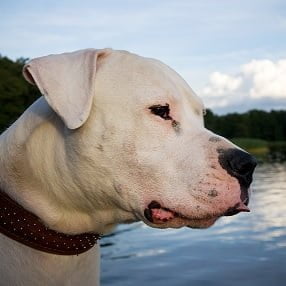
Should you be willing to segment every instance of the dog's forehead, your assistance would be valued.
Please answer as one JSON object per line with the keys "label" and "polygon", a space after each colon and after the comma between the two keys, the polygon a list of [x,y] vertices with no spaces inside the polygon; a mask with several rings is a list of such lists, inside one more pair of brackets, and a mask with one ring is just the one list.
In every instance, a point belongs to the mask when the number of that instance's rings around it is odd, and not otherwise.
{"label": "dog's forehead", "polygon": [[123,87],[126,91],[125,98],[129,95],[139,103],[146,104],[171,102],[176,103],[182,103],[190,106],[195,110],[199,112],[204,108],[203,104],[201,100],[181,76],[167,65],[156,59],[143,57],[126,51],[119,51],[113,50],[111,54],[105,60],[105,71],[114,79],[112,87],[118,91],[118,97],[121,93]]}

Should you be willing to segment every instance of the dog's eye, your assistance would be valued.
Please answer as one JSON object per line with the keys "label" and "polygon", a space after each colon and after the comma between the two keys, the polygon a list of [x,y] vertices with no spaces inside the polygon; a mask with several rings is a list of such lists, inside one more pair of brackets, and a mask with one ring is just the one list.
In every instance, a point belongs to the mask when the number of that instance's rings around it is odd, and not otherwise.
{"label": "dog's eye", "polygon": [[150,107],[149,108],[153,114],[159,116],[164,119],[166,120],[170,120],[172,119],[169,114],[170,112],[169,104],[166,103],[165,105],[154,105]]}

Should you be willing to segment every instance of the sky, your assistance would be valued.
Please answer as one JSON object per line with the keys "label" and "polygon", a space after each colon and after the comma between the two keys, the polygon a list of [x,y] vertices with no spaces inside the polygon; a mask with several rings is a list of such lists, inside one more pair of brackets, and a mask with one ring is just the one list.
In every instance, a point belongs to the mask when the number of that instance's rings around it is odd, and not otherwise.
{"label": "sky", "polygon": [[254,108],[267,110],[274,109],[286,109],[286,0],[103,0],[56,0],[9,0],[0,2],[0,55],[15,59],[20,57],[31,58],[56,53],[66,52],[86,48],[103,48],[124,49],[148,57],[156,58],[164,62],[177,71],[203,100],[206,107],[220,114],[231,112],[242,112]]}

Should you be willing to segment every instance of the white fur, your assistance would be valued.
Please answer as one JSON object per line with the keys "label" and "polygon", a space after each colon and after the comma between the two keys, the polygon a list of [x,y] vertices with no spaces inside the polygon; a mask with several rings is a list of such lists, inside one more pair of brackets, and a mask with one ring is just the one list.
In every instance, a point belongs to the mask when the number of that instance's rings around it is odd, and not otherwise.
{"label": "white fur", "polygon": [[[157,60],[145,58],[123,51],[89,49],[78,52],[49,56],[33,60],[24,67],[25,78],[31,83],[36,84],[44,96],[39,99],[7,130],[0,136],[0,187],[27,209],[36,214],[49,228],[68,233],[94,232],[105,233],[111,230],[116,224],[141,220],[153,227],[207,227],[213,224],[217,217],[240,200],[240,187],[236,179],[228,175],[218,162],[217,148],[234,148],[231,143],[219,136],[216,143],[208,141],[214,134],[204,128],[202,103],[182,78],[167,66]],[[5,285],[99,285],[99,246],[80,256],[68,257],[56,256],[28,248],[1,235],[1,261],[0,272],[1,282]],[[151,224],[144,216],[144,209],[154,199],[166,207],[187,216],[188,220],[177,219],[162,225]],[[180,123],[179,131],[172,126],[171,120],[165,120],[151,113],[149,107],[154,104],[170,104],[171,116]],[[210,196],[209,191],[216,189],[217,197]]]}

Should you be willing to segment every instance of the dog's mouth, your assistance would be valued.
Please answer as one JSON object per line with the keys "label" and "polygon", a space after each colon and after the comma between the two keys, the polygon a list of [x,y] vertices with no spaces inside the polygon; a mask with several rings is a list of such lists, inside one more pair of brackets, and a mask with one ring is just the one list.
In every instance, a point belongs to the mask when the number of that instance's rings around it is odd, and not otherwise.
{"label": "dog's mouth", "polygon": [[208,215],[203,217],[189,217],[182,214],[178,212],[165,207],[161,206],[161,204],[156,201],[151,201],[148,206],[144,211],[144,215],[147,220],[153,224],[163,226],[169,227],[173,227],[188,226],[194,228],[204,228],[213,225],[218,218],[224,216],[231,216],[239,213],[240,212],[248,212],[250,211],[244,202],[238,203],[232,207],[229,208],[226,212],[219,214]]}
{"label": "dog's mouth", "polygon": [[156,224],[165,223],[177,217],[185,218],[184,216],[178,213],[167,208],[161,206],[158,202],[154,201],[152,201],[144,211],[144,214],[147,220],[151,222]]}

